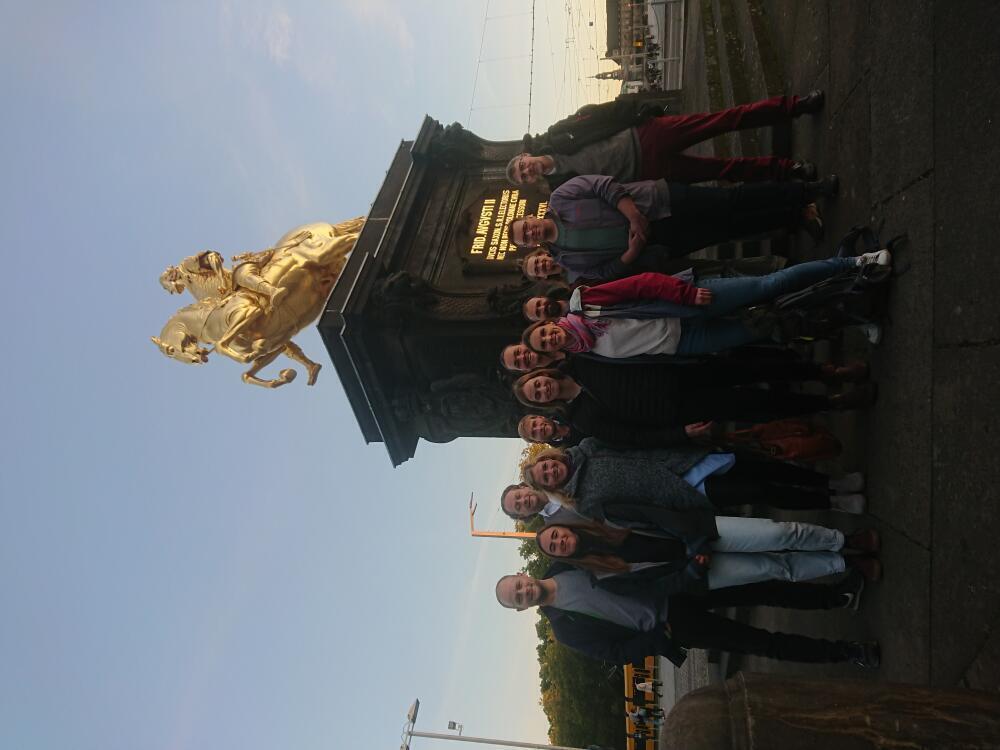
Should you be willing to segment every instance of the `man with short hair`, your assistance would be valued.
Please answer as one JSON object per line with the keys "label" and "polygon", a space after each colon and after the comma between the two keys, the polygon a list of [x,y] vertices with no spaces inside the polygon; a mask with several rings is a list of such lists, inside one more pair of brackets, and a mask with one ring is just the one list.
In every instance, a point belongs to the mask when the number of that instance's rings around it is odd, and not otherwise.
{"label": "man with short hair", "polygon": [[815,180],[816,168],[812,163],[773,156],[744,158],[705,158],[682,153],[688,147],[728,132],[783,123],[806,113],[819,113],[826,97],[822,91],[816,90],[805,96],[779,96],[713,113],[655,116],[578,148],[572,139],[563,139],[565,148],[554,143],[548,154],[520,153],[511,159],[506,168],[507,180],[516,185],[532,184],[543,178],[553,190],[572,177],[590,174],[611,175],[624,182],[663,178],[680,183],[693,183],[717,180],[727,180],[736,182],[797,179]]}
{"label": "man with short hair", "polygon": [[567,524],[585,523],[590,520],[557,502],[549,498],[546,492],[533,488],[523,482],[516,484],[509,485],[501,492],[501,508],[511,519],[522,520],[537,514],[541,516],[547,525],[552,523]]}
{"label": "man with short hair", "polygon": [[817,232],[821,226],[814,200],[820,196],[834,196],[840,183],[835,176],[811,183],[761,183],[722,188],[684,185],[663,180],[622,183],[607,175],[585,175],[572,178],[552,192],[544,218],[529,216],[512,220],[507,227],[508,238],[515,246],[533,248],[545,244],[552,260],[567,271],[571,281],[582,277],[607,281],[629,275],[631,267],[641,259],[644,271],[673,272],[677,258],[707,246],[799,225]]}
{"label": "man with short hair", "polygon": [[553,357],[534,351],[522,343],[507,345],[501,351],[501,362],[504,368],[513,372],[527,372],[534,369],[548,367],[556,361]]}
{"label": "man with short hair", "polygon": [[539,248],[526,255],[522,260],[520,266],[522,271],[526,278],[538,281],[543,281],[547,279],[555,279],[564,273],[564,269],[558,265],[547,250]]}
{"label": "man with short hair", "polygon": [[714,614],[710,609],[733,606],[775,606],[802,609],[853,608],[859,592],[856,579],[847,578],[842,585],[829,586],[804,583],[768,582],[718,589],[701,596],[683,595],[657,596],[647,580],[632,574],[597,579],[586,571],[558,563],[551,566],[541,580],[522,573],[501,577],[496,586],[496,597],[502,606],[520,611],[537,605],[549,620],[554,638],[564,645],[593,658],[619,664],[641,662],[648,655],[663,655],[678,667],[686,660],[686,648],[716,648],[734,653],[758,655],[774,659],[814,663],[850,661],[861,667],[876,668],[880,663],[879,642],[832,641],[763,630]]}

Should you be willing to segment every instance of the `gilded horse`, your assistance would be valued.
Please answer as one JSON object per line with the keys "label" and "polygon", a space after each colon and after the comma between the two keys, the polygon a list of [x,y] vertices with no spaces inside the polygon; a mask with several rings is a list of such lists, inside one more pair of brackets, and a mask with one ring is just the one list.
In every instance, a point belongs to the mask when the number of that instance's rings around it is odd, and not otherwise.
{"label": "gilded horse", "polygon": [[[249,253],[234,257],[239,263],[232,273],[232,290],[221,296],[207,296],[179,310],[167,321],[159,336],[152,339],[164,355],[187,364],[207,363],[210,350],[204,345],[214,345],[216,351],[251,367],[243,376],[243,382],[273,388],[292,382],[295,370],[282,370],[278,378],[268,381],[255,376],[282,353],[308,368],[308,385],[314,384],[321,365],[310,361],[291,338],[317,318],[353,247],[364,221],[359,218],[337,224],[315,223],[296,228],[281,238],[275,246],[259,253]],[[191,284],[192,294],[198,294]]]}

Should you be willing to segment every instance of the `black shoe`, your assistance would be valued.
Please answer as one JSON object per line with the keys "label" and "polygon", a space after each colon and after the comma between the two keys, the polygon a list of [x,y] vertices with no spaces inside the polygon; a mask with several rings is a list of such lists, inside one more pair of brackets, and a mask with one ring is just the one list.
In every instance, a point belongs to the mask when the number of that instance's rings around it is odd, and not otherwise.
{"label": "black shoe", "polygon": [[823,90],[816,89],[804,96],[799,98],[792,110],[792,116],[795,117],[805,114],[815,114],[821,111],[825,102],[825,94]]}
{"label": "black shoe", "polygon": [[839,177],[832,173],[821,180],[806,183],[806,194],[809,199],[813,199],[817,197],[826,197],[831,198],[836,196],[839,191]]}
{"label": "black shoe", "polygon": [[879,641],[865,641],[863,642],[850,642],[847,646],[847,650],[848,660],[859,667],[867,669],[876,669],[880,667],[881,661],[881,651]]}
{"label": "black shoe", "polygon": [[790,170],[790,178],[808,182],[812,182],[817,179],[818,171],[816,165],[810,161],[795,161]]}
{"label": "black shoe", "polygon": [[838,608],[847,609],[855,612],[859,611],[861,600],[865,586],[865,578],[858,570],[854,569],[833,587],[839,594],[841,601]]}

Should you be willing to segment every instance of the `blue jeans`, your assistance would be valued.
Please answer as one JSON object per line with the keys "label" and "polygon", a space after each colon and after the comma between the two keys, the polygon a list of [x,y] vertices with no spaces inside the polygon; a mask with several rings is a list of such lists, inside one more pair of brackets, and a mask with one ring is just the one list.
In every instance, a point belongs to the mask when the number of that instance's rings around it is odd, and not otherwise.
{"label": "blue jeans", "polygon": [[843,572],[846,563],[840,552],[844,543],[844,535],[840,531],[812,524],[795,522],[778,522],[761,518],[716,517],[720,538],[711,544],[713,552],[708,575],[708,588],[713,589],[771,580],[801,581]]}
{"label": "blue jeans", "polygon": [[713,292],[713,303],[705,308],[702,317],[682,319],[681,332],[676,355],[687,356],[713,353],[753,343],[761,338],[759,333],[752,330],[741,321],[718,318],[741,308],[768,301],[788,292],[796,291],[857,265],[853,257],[835,258],[798,264],[766,276],[706,279],[697,285]]}

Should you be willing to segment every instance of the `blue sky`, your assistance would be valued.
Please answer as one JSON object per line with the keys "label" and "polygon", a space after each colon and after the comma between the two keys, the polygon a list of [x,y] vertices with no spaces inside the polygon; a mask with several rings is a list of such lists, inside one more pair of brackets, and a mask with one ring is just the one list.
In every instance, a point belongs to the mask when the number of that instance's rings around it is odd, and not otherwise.
{"label": "blue sky", "polygon": [[[473,95],[477,59],[528,54],[531,21],[530,2],[493,0],[481,47],[485,2],[206,2],[4,3],[0,43],[3,277],[4,421],[0,470],[0,747],[45,749],[396,747],[405,712],[414,696],[423,702],[418,728],[434,732],[454,718],[471,734],[544,741],[546,725],[539,706],[532,616],[500,611],[491,593],[496,576],[518,565],[514,543],[470,539],[465,505],[475,490],[481,527],[506,525],[496,508],[497,491],[513,477],[517,440],[460,440],[446,446],[420,444],[415,459],[393,471],[381,444],[366,446],[314,328],[296,338],[308,355],[326,365],[314,389],[300,380],[276,392],[244,386],[234,361],[189,368],[162,358],[148,340],[182,302],[161,292],[155,278],[166,265],[208,247],[226,255],[267,246],[296,224],[365,215],[400,140],[414,137],[425,112],[445,123],[460,121],[487,138],[518,138],[527,125],[527,108],[487,109],[498,101],[527,102],[528,58],[482,63]],[[588,82],[603,48],[603,3],[537,2],[532,130],[612,92],[613,84]],[[415,739],[414,749],[442,744]]]}

